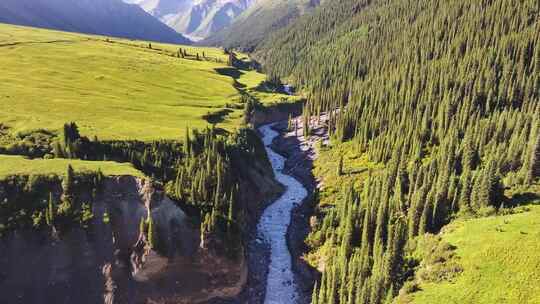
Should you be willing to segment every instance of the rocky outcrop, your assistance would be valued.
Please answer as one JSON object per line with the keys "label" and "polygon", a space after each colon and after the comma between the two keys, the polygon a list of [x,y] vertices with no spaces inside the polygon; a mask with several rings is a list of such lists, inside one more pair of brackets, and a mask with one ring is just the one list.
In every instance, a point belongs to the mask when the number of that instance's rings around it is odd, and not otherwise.
{"label": "rocky outcrop", "polygon": [[136,4],[152,15],[178,32],[195,41],[203,39],[213,34],[231,24],[234,20],[239,15],[255,2],[254,0],[124,0],[124,2]]}
{"label": "rocky outcrop", "polygon": [[249,123],[256,127],[259,127],[266,124],[282,121],[287,121],[290,116],[294,117],[300,115],[302,112],[303,104],[303,100],[298,102],[289,104],[277,104],[274,106],[266,106],[262,109],[257,110],[252,113],[249,118]]}
{"label": "rocky outcrop", "polygon": [[[128,176],[108,178],[104,183],[104,189],[93,202],[93,211],[94,219],[89,229],[75,228],[57,238],[46,232],[20,231],[11,234],[0,241],[2,252],[0,256],[0,303],[137,303],[135,289],[138,283],[135,277],[143,269],[150,266],[145,263],[146,256],[151,252],[140,233],[139,224],[151,214],[159,233],[163,233],[163,241],[170,255],[191,255],[196,247],[196,243],[191,236],[196,234],[190,226],[184,213],[169,199],[153,187],[150,181]],[[82,198],[90,199],[90,193],[82,193]],[[182,246],[176,246],[176,239],[182,239]]]}

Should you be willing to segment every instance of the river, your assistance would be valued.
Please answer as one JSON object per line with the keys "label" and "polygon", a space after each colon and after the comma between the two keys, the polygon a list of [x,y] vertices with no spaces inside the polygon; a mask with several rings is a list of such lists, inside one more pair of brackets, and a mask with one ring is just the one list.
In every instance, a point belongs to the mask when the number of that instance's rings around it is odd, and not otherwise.
{"label": "river", "polygon": [[287,188],[283,195],[269,206],[264,212],[257,227],[258,236],[267,242],[271,249],[269,271],[267,279],[265,299],[264,304],[292,304],[297,302],[299,295],[292,269],[292,257],[286,242],[288,228],[291,221],[291,213],[295,207],[299,205],[307,197],[308,193],[305,187],[297,180],[293,177],[284,173],[283,170],[285,166],[285,158],[272,150],[270,147],[272,141],[280,134],[272,129],[273,123],[259,128],[267,153],[275,174],[276,179]]}

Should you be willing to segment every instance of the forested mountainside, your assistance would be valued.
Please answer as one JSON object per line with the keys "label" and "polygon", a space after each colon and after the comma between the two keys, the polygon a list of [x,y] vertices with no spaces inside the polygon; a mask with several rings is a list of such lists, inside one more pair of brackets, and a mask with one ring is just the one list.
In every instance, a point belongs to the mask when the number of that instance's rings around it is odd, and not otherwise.
{"label": "forested mountainside", "polygon": [[120,37],[134,39],[187,44],[189,40],[157,20],[137,6],[127,4],[119,0],[80,0],[76,1],[66,0],[1,0],[0,5],[0,22],[74,32]]}
{"label": "forested mountainside", "polygon": [[[329,127],[333,140],[328,152],[341,159],[335,176],[351,182],[339,193],[326,193],[321,189],[318,218],[312,221],[314,229],[308,240],[311,262],[322,270],[322,278],[314,290],[312,303],[390,303],[399,293],[403,296],[418,289],[418,284],[451,278],[461,270],[451,263],[452,247],[426,237],[427,233],[436,233],[456,217],[475,217],[509,211],[524,198],[538,199],[538,180],[540,172],[540,3],[535,0],[472,0],[460,1],[438,0],[359,1],[342,0],[323,6],[314,13],[271,35],[256,51],[256,57],[262,61],[268,73],[293,83],[308,96],[304,118],[327,112],[330,116]],[[512,290],[489,290],[505,294],[512,304],[538,300],[539,295],[533,292],[512,299]],[[413,253],[427,242],[431,257],[424,261],[423,275],[418,278],[418,256]],[[343,163],[355,161],[362,164],[354,172],[343,170]],[[509,286],[520,283],[515,276],[508,276]],[[536,272],[530,277],[534,282],[540,275]]]}
{"label": "forested mountainside", "polygon": [[217,32],[201,42],[203,44],[223,46],[229,48],[236,48],[246,50],[253,50],[255,46],[271,33],[281,28],[286,26],[295,20],[300,16],[310,12],[322,2],[319,0],[257,0],[250,7],[239,16],[233,20],[232,24]]}
{"label": "forested mountainside", "polygon": [[146,11],[180,33],[195,41],[206,38],[231,24],[233,20],[248,8],[256,0],[123,0],[126,2],[136,4],[140,6]]}

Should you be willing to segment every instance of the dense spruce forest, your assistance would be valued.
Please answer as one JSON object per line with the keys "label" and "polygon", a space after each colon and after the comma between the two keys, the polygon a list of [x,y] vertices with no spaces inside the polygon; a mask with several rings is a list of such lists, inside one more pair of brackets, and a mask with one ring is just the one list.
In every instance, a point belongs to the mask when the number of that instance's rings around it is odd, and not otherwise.
{"label": "dense spruce forest", "polygon": [[[512,197],[505,194],[505,190],[528,186],[539,179],[540,171],[540,1],[472,0],[460,1],[438,0],[342,0],[323,7],[273,35],[255,51],[268,73],[293,83],[308,96],[304,117],[317,116],[324,112],[330,114],[329,130],[335,143],[352,142],[356,152],[367,155],[370,161],[384,165],[383,170],[374,170],[360,189],[345,185],[340,201],[319,210],[319,222],[307,241],[314,248],[327,247],[322,277],[313,291],[312,303],[391,303],[401,290],[406,293],[417,289],[412,278],[418,262],[410,256],[419,236],[437,232],[454,218],[461,216],[481,216],[495,213],[514,204]],[[458,266],[445,272],[459,272]],[[441,252],[451,250],[441,245]],[[434,273],[435,277],[449,275]]]}

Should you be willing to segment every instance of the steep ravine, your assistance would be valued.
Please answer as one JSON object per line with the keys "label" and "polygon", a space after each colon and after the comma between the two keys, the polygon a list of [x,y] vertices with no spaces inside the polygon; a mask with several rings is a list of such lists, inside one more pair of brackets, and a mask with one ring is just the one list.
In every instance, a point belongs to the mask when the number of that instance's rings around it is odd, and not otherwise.
{"label": "steep ravine", "polygon": [[[247,227],[252,227],[246,248],[247,258],[233,261],[199,248],[199,227],[171,200],[148,180],[127,176],[107,178],[99,195],[93,198],[91,193],[81,192],[80,201],[93,201],[94,222],[89,229],[76,228],[59,238],[45,232],[19,231],[0,240],[0,303],[72,303],[159,303],[296,303],[300,304],[309,303],[308,298],[316,272],[311,271],[301,259],[306,234],[309,229],[310,202],[314,183],[311,176],[310,154],[311,148],[306,148],[304,138],[286,130],[287,121],[262,126],[259,130],[271,164],[264,166],[262,161],[251,164],[241,182],[240,202],[247,213]],[[151,214],[166,251],[158,254],[147,247],[139,232],[139,221]],[[54,192],[61,194],[61,185],[56,186]]]}
{"label": "steep ravine", "polygon": [[[263,139],[277,179],[288,189],[278,197],[266,203],[267,207],[260,216],[259,223],[251,238],[247,249],[247,254],[249,269],[249,278],[247,286],[241,296],[233,300],[215,302],[228,304],[247,303],[253,304],[272,303],[289,303],[300,304],[309,303],[314,281],[319,275],[317,271],[308,266],[302,257],[306,250],[305,240],[310,230],[309,219],[313,212],[313,195],[316,184],[312,174],[312,163],[315,157],[315,145],[319,140],[327,141],[327,131],[323,123],[312,122],[312,136],[304,138],[301,127],[295,132],[287,130],[287,113],[279,111],[269,111],[265,113],[259,113],[258,120],[259,134]],[[302,126],[301,117],[297,117],[297,125]]]}
{"label": "steep ravine", "polygon": [[[200,249],[200,226],[191,219],[171,200],[160,190],[155,188],[151,181],[129,176],[107,177],[97,197],[93,197],[92,191],[84,189],[77,196],[79,201],[92,201],[92,211],[94,218],[90,227],[86,229],[76,227],[59,237],[51,235],[50,231],[17,231],[0,240],[0,303],[28,304],[39,303],[103,303],[110,304],[169,303],[208,303],[211,299],[234,297],[241,292],[247,280],[247,265],[242,255],[232,260],[212,250]],[[255,219],[262,202],[281,193],[283,187],[274,180],[270,165],[261,160],[251,164],[240,181],[242,190],[238,199],[250,219]],[[139,228],[140,218],[147,218],[150,213],[163,251],[158,254],[148,248]],[[51,189],[58,196],[63,191],[59,184]]]}
{"label": "steep ravine", "polygon": [[303,258],[308,249],[305,241],[308,235],[311,231],[311,226],[310,219],[314,212],[316,200],[314,196],[319,183],[313,175],[313,162],[318,156],[316,147],[321,142],[327,144],[329,140],[327,125],[327,117],[323,115],[318,119],[312,119],[310,122],[310,137],[303,136],[303,127],[302,117],[298,117],[293,119],[292,123],[299,127],[295,130],[288,130],[288,121],[283,121],[274,125],[274,130],[280,131],[280,136],[274,140],[271,147],[276,152],[286,157],[285,168],[284,172],[296,178],[308,191],[308,195],[303,202],[293,209],[291,217],[291,221],[287,233],[287,238],[288,246],[293,258],[293,273],[298,284],[298,289],[301,295],[301,303],[310,303],[311,296],[314,283],[319,277],[320,273],[309,265]]}

